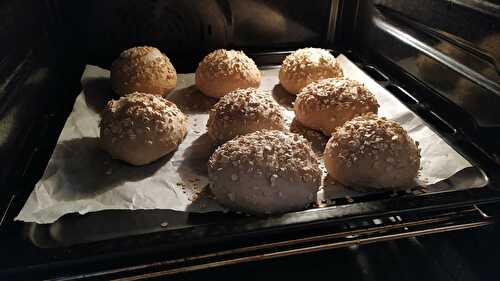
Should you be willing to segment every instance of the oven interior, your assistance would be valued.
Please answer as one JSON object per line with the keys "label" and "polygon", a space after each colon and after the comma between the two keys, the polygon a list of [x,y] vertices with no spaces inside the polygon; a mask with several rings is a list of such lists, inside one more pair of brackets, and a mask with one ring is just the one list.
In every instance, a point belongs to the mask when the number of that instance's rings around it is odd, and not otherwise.
{"label": "oven interior", "polygon": [[[0,62],[0,154],[4,162],[0,171],[0,234],[5,244],[0,271],[4,274],[43,274],[49,277],[57,270],[65,272],[69,278],[81,278],[89,267],[99,276],[124,276],[154,270],[174,272],[180,268],[191,269],[201,265],[247,261],[260,258],[282,256],[438,232],[482,226],[494,222],[499,194],[500,114],[496,113],[500,105],[500,6],[493,1],[360,1],[324,0],[311,2],[222,0],[214,1],[34,1],[23,0],[1,2],[4,21],[0,27],[2,58]],[[106,211],[84,215],[67,215],[53,224],[41,225],[13,221],[44,170],[76,97],[81,90],[80,78],[86,63],[108,68],[121,49],[144,44],[157,46],[170,57],[178,72],[194,72],[198,62],[206,53],[216,48],[244,49],[260,66],[276,67],[289,52],[304,45],[331,49],[334,54],[344,54],[418,115],[474,166],[439,184],[456,188],[451,192],[435,192],[431,194],[411,192],[373,194],[338,202],[334,205],[269,218],[247,217],[235,214],[190,214],[165,210],[123,211]],[[472,184],[481,188],[468,189]]]}

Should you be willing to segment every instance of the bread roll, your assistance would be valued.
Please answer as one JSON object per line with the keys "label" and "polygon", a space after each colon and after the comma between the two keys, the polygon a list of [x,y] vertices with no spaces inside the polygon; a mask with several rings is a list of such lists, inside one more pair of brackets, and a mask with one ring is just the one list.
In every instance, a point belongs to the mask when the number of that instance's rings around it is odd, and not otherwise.
{"label": "bread roll", "polygon": [[342,77],[343,75],[342,69],[333,56],[327,50],[316,48],[303,48],[296,51],[286,57],[281,66],[279,74],[279,79],[282,86],[291,94],[296,95],[305,86],[312,82],[327,78]]}
{"label": "bread roll", "polygon": [[196,84],[200,91],[209,96],[219,98],[232,91],[237,89],[254,88],[258,88],[261,80],[261,75],[259,70],[252,59],[248,57],[241,51],[219,49],[207,55],[199,64],[195,74]]}
{"label": "bread roll", "polygon": [[417,143],[410,138],[407,133],[397,122],[388,120],[372,114],[366,114],[347,122],[335,131],[326,146],[324,157],[325,166],[330,176],[346,186],[365,187],[377,189],[410,187],[414,185],[414,180],[420,167],[420,151]]}
{"label": "bread roll", "polygon": [[209,112],[209,118],[207,124],[208,134],[214,140],[220,143],[225,142],[239,135],[242,135],[260,130],[267,129],[284,130],[284,118],[280,107],[274,99],[269,95],[267,95],[259,90],[250,88],[233,91],[222,97],[212,108]]}
{"label": "bread roll", "polygon": [[323,132],[326,135],[330,135],[335,129],[356,116],[371,112],[376,114],[379,106],[375,97],[365,86],[354,80],[343,78],[338,79],[334,78],[330,78],[311,83],[302,89],[298,95],[294,104],[294,110],[297,120],[306,127]]}
{"label": "bread roll", "polygon": [[307,141],[299,135],[275,130],[264,130],[241,136],[227,142],[218,148],[209,160],[208,169],[209,177],[211,181],[210,188],[219,203],[233,210],[240,211],[251,214],[273,214],[299,210],[303,209],[316,200],[316,194],[320,185],[321,172],[318,164],[318,160]]}
{"label": "bread roll", "polygon": [[134,92],[140,92],[163,96],[171,92],[176,86],[177,77],[176,72],[168,57],[162,53],[157,48],[145,46],[131,48],[122,52],[118,58],[113,62],[111,70],[111,82],[112,88],[120,97]]}
{"label": "bread roll", "polygon": [[100,144],[113,158],[122,160],[133,165],[144,165],[150,163],[175,150],[187,134],[187,118],[174,104],[159,96],[136,92],[109,102],[103,113],[102,119],[100,123]]}

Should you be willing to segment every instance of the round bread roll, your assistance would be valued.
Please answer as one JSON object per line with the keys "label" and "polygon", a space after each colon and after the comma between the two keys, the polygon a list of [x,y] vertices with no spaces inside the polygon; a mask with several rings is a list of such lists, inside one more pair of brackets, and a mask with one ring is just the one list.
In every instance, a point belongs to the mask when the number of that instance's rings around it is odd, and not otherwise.
{"label": "round bread roll", "polygon": [[414,185],[414,180],[420,167],[420,150],[417,143],[412,140],[404,129],[396,122],[379,117],[373,114],[367,114],[353,119],[337,129],[330,139],[325,148],[324,157],[325,166],[330,176],[344,185],[356,187],[366,187],[378,189],[410,187]]}
{"label": "round bread roll", "polygon": [[253,60],[248,57],[241,51],[218,49],[207,55],[199,64],[195,74],[195,78],[198,89],[206,95],[212,97],[219,98],[232,91],[237,89],[252,88],[258,88],[261,80],[261,75],[259,70]]}
{"label": "round bread roll", "polygon": [[111,82],[112,88],[120,97],[137,91],[151,94],[164,96],[171,92],[176,86],[177,76],[176,71],[167,56],[160,52],[157,48],[145,46],[141,47],[136,47],[128,49],[122,52],[118,58],[113,62],[111,70]]}
{"label": "round bread roll", "polygon": [[207,123],[208,135],[214,140],[221,144],[238,136],[264,129],[284,130],[284,118],[279,105],[270,95],[267,95],[259,90],[252,88],[246,89],[239,89],[229,93],[221,98],[212,108],[209,112],[209,118]]}
{"label": "round bread roll", "polygon": [[343,78],[338,79],[330,78],[311,83],[302,89],[300,93],[298,94],[294,104],[294,110],[297,120],[305,126],[322,132],[326,135],[330,135],[335,129],[354,117],[371,112],[377,113],[379,105],[375,97],[365,86],[354,80]]}
{"label": "round bread roll", "polygon": [[102,119],[100,123],[100,141],[101,145],[113,158],[121,160],[133,165],[144,165],[152,162],[175,150],[187,134],[187,118],[173,103],[159,96],[135,92],[115,100],[109,101],[106,108],[103,113]]}
{"label": "round bread roll", "polygon": [[296,51],[286,57],[281,66],[279,74],[279,79],[282,86],[291,94],[296,95],[305,86],[312,82],[328,78],[342,77],[343,75],[342,69],[333,56],[327,50],[316,48],[303,48]]}
{"label": "round bread roll", "polygon": [[291,211],[301,210],[307,207],[310,203],[315,202],[321,179],[321,173],[318,160],[307,141],[299,135],[275,130],[264,130],[241,136],[227,142],[218,148],[210,158],[208,166],[209,177],[211,181],[210,188],[216,199],[219,203],[233,210],[257,215],[281,213]]}

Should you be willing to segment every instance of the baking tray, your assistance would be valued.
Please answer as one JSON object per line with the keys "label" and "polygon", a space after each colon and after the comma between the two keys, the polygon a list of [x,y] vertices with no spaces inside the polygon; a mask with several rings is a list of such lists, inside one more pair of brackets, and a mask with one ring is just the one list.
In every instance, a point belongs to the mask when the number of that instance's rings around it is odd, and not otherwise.
{"label": "baking tray", "polygon": [[[451,191],[424,193],[418,190],[413,191],[391,192],[385,192],[356,197],[350,197],[343,200],[337,200],[329,206],[309,209],[304,211],[288,213],[284,215],[268,217],[249,217],[232,213],[213,212],[209,213],[191,213],[168,210],[107,210],[84,215],[74,214],[68,214],[51,224],[25,223],[24,234],[35,246],[43,248],[52,248],[63,247],[158,232],[174,234],[188,230],[199,233],[204,233],[211,228],[222,232],[218,234],[228,234],[232,232],[258,231],[260,229],[284,226],[334,218],[347,218],[361,215],[366,216],[381,216],[388,212],[396,212],[411,206],[411,210],[426,209],[430,206],[427,202],[435,203],[436,198],[427,201],[429,195],[436,195],[441,192],[440,201],[450,197],[442,193],[455,193]],[[439,184],[461,188],[462,192],[471,183],[477,184],[478,180],[485,185],[489,182],[479,168],[472,167],[458,173]],[[461,204],[466,205],[475,198],[465,195]]]}
{"label": "baking tray", "polygon": [[[115,239],[142,236],[148,234],[160,233],[173,243],[190,239],[203,239],[274,229],[282,229],[292,226],[303,225],[335,219],[340,220],[348,220],[355,217],[373,217],[410,211],[426,210],[440,204],[447,205],[466,206],[477,200],[479,195],[471,195],[471,190],[467,190],[469,186],[483,187],[488,185],[489,180],[484,171],[470,159],[464,155],[474,166],[464,169],[448,179],[437,184],[431,193],[419,189],[396,192],[381,192],[357,196],[324,203],[322,207],[270,217],[249,217],[232,213],[213,212],[204,214],[180,212],[169,210],[111,210],[83,215],[73,214],[65,215],[54,223],[42,225],[34,223],[24,223],[24,236],[38,248],[56,248],[107,241]],[[418,109],[422,113],[419,101],[401,87],[392,83],[387,76],[374,67],[358,64],[365,72],[396,96],[412,110]],[[445,138],[453,135],[457,132],[440,118],[430,115],[433,119],[424,119],[436,133]],[[281,61],[284,54],[259,54],[263,60],[271,64]],[[275,65],[265,65],[261,63],[258,67],[269,68],[280,67]]]}

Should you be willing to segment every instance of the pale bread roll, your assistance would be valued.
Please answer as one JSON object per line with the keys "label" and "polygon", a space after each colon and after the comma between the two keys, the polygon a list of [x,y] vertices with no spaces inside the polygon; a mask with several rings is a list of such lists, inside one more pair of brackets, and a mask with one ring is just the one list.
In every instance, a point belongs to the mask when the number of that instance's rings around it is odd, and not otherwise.
{"label": "pale bread roll", "polygon": [[417,175],[420,164],[420,150],[417,144],[397,122],[371,114],[367,114],[353,119],[337,129],[330,139],[326,146],[324,154],[324,162],[329,175],[344,185],[356,187],[364,187],[376,189],[405,188],[414,186],[414,180]]}
{"label": "pale bread roll", "polygon": [[303,48],[296,51],[286,57],[283,62],[280,69],[279,76],[280,84],[291,94],[296,95],[305,86],[312,82],[327,78],[342,77],[343,73],[341,67],[336,61],[333,55],[326,50],[318,48]]}
{"label": "pale bread roll", "polygon": [[199,64],[195,74],[196,85],[201,92],[206,95],[212,97],[219,98],[232,91],[237,89],[254,88],[258,88],[261,80],[261,74],[253,60],[248,57],[241,51],[218,49],[207,55]]}
{"label": "pale bread roll", "polygon": [[213,106],[209,112],[209,118],[207,124],[208,133],[211,138],[219,143],[223,143],[236,137],[242,135],[260,130],[267,129],[284,130],[284,118],[279,105],[270,95],[256,89],[250,88],[236,90],[225,95]]}
{"label": "pale bread roll", "polygon": [[354,117],[371,112],[372,113],[377,113],[379,105],[374,95],[363,85],[357,81],[346,78],[330,78],[311,83],[302,89],[295,100],[294,106],[294,110],[297,120],[306,127],[323,132],[326,135],[330,135],[335,129]]}
{"label": "pale bread roll", "polygon": [[113,62],[111,70],[111,82],[112,88],[120,97],[134,92],[140,92],[163,96],[171,92],[176,86],[177,77],[175,69],[166,55],[162,53],[156,48],[147,46],[137,47],[128,49],[122,52],[118,58]]}
{"label": "pale bread roll", "polygon": [[209,177],[211,181],[210,188],[219,203],[235,211],[240,211],[250,214],[273,214],[301,210],[316,201],[317,193],[321,180],[321,172],[319,166],[318,159],[307,141],[299,135],[280,131],[264,130],[241,136],[227,142],[218,148],[210,158],[208,166]]}
{"label": "pale bread roll", "polygon": [[187,134],[187,118],[173,103],[159,96],[136,92],[115,100],[109,101],[106,108],[103,112],[102,119],[100,123],[100,143],[103,149],[107,151],[113,158],[118,159],[133,165],[144,165],[152,162],[162,157],[175,150]]}

